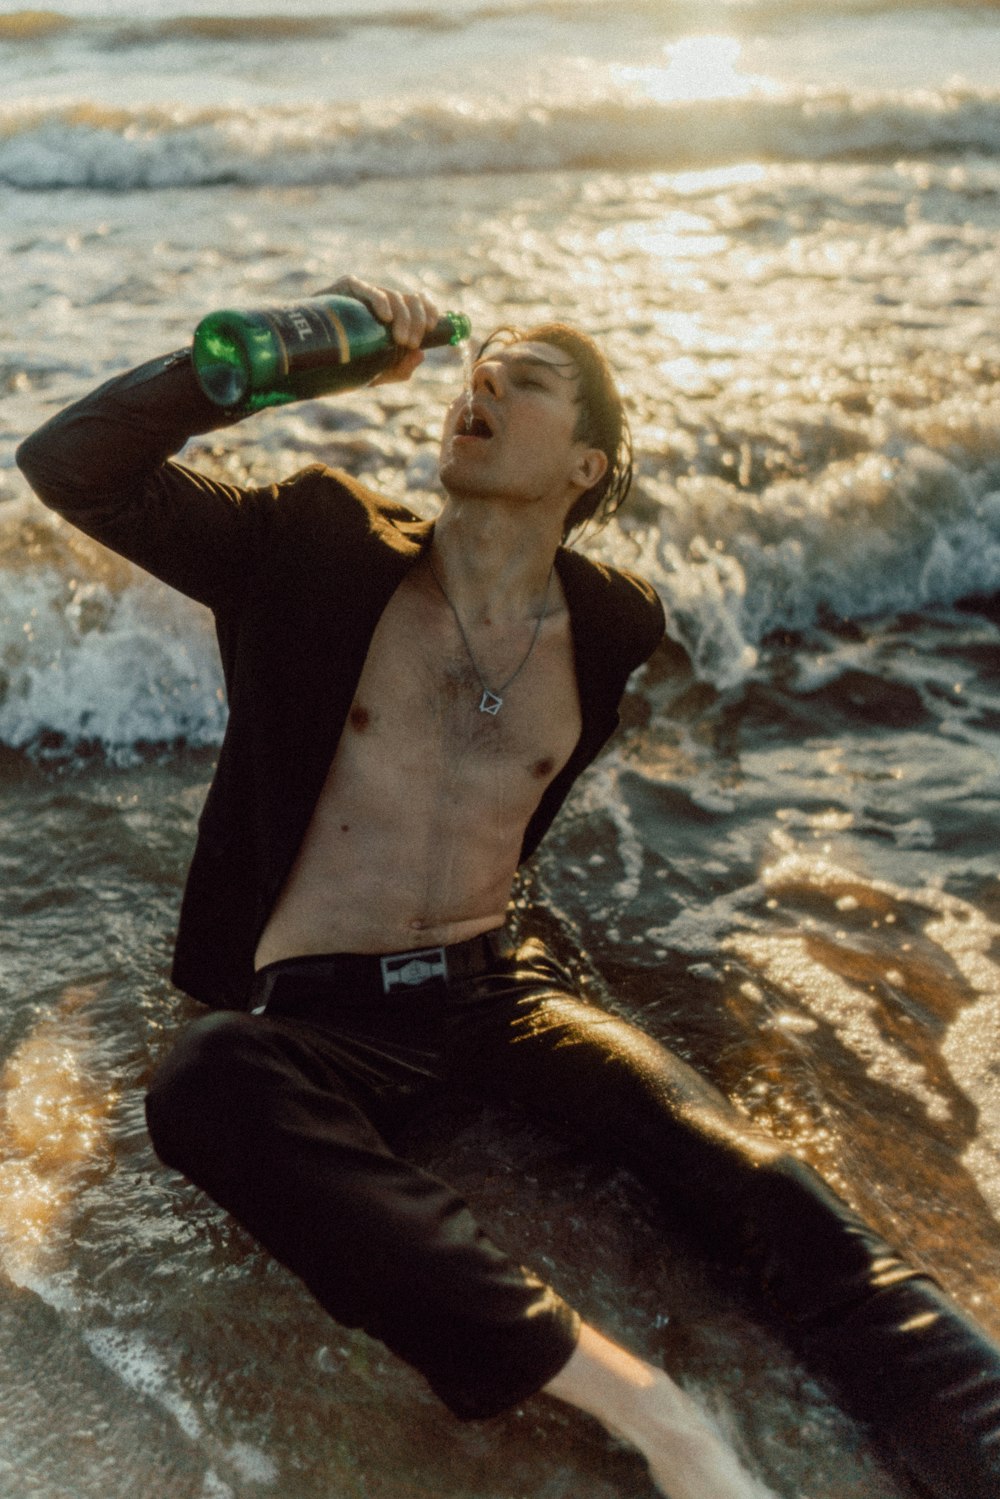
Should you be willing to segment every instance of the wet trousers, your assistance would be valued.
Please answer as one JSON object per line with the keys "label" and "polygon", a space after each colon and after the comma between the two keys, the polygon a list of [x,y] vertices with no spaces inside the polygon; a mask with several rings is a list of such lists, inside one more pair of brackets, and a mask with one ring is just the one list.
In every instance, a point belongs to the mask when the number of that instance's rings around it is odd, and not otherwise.
{"label": "wet trousers", "polygon": [[203,1188],[302,1280],[337,1322],[362,1327],[418,1369],[455,1414],[466,1419],[498,1413],[541,1389],[566,1363],[578,1337],[579,1317],[552,1289],[493,1244],[455,1191],[395,1152],[387,1141],[409,1113],[445,1083],[530,1111],[630,1166],[662,1201],[685,1208],[723,1254],[752,1269],[798,1351],[937,1499],[996,1499],[1000,1492],[1000,1352],[926,1275],[914,1271],[804,1164],[752,1127],[710,1084],[643,1031],[577,997],[571,981],[537,942],[511,952],[497,950],[479,971],[457,978],[430,977],[386,992],[365,980],[345,982],[342,961],[307,957],[271,965],[258,976],[267,1005],[260,1015],[217,1011],[193,1023],[155,1074],[146,1104],[151,1137],[161,1158]]}

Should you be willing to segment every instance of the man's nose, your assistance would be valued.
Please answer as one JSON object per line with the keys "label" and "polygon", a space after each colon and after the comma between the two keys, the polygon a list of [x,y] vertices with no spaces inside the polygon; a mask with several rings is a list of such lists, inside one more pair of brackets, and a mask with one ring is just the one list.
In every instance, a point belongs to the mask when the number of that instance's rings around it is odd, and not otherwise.
{"label": "man's nose", "polygon": [[472,375],[472,387],[474,394],[483,391],[495,398],[501,396],[503,385],[503,374],[502,367],[499,362],[487,360],[479,363],[474,367]]}

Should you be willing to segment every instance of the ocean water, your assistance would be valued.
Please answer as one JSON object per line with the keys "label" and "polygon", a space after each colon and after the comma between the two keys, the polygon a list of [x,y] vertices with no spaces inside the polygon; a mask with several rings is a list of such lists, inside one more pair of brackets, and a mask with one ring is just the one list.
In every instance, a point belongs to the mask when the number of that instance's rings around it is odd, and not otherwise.
{"label": "ocean water", "polygon": [[[49,11],[0,6],[0,570],[0,991],[0,1499],[319,1499],[607,1499],[651,1493],[639,1465],[583,1419],[536,1400],[497,1422],[457,1428],[409,1372],[361,1335],[344,1333],[208,1202],[156,1164],[141,1123],[144,1080],[194,1006],[168,986],[169,948],[181,882],[226,713],[207,615],[77,535],[33,500],[12,461],[15,444],[51,412],[115,372],[182,343],[211,306],[297,298],[347,270],[431,289],[484,332],[497,321],[567,316],[603,339],[630,399],[638,475],[631,507],[584,548],[647,574],[663,595],[671,639],[631,685],[622,735],[579,786],[520,889],[517,920],[548,935],[588,986],[660,1035],[793,1146],[1000,1336],[1000,343],[1000,10],[993,5],[569,0],[296,0],[174,5],[164,0],[65,0]],[[910,1499],[865,1439],[622,1174],[614,1177],[518,1119],[462,1114],[428,1123],[413,1148],[466,1191],[490,1229],[609,1331],[673,1368],[719,1417],[754,1474],[782,1499]],[[434,513],[436,432],[460,362],[439,351],[410,385],[282,409],[192,444],[186,457],[216,474],[266,482],[318,457]]]}

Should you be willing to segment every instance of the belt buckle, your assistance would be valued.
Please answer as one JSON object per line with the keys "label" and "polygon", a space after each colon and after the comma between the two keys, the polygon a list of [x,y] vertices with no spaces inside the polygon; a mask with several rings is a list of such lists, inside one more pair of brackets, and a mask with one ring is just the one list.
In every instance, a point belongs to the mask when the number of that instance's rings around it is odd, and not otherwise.
{"label": "belt buckle", "polygon": [[447,981],[447,963],[445,947],[435,947],[381,956],[380,962],[383,993],[388,994],[397,988],[419,987],[433,978],[440,978]]}

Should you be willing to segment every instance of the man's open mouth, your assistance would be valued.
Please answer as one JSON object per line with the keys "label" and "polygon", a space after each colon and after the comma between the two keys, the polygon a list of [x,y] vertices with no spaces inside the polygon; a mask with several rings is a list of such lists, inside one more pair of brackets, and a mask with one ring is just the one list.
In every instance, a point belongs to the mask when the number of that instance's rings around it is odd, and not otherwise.
{"label": "man's open mouth", "polygon": [[459,436],[486,439],[492,438],[493,432],[491,425],[484,415],[472,407],[464,413],[459,423],[457,431]]}

